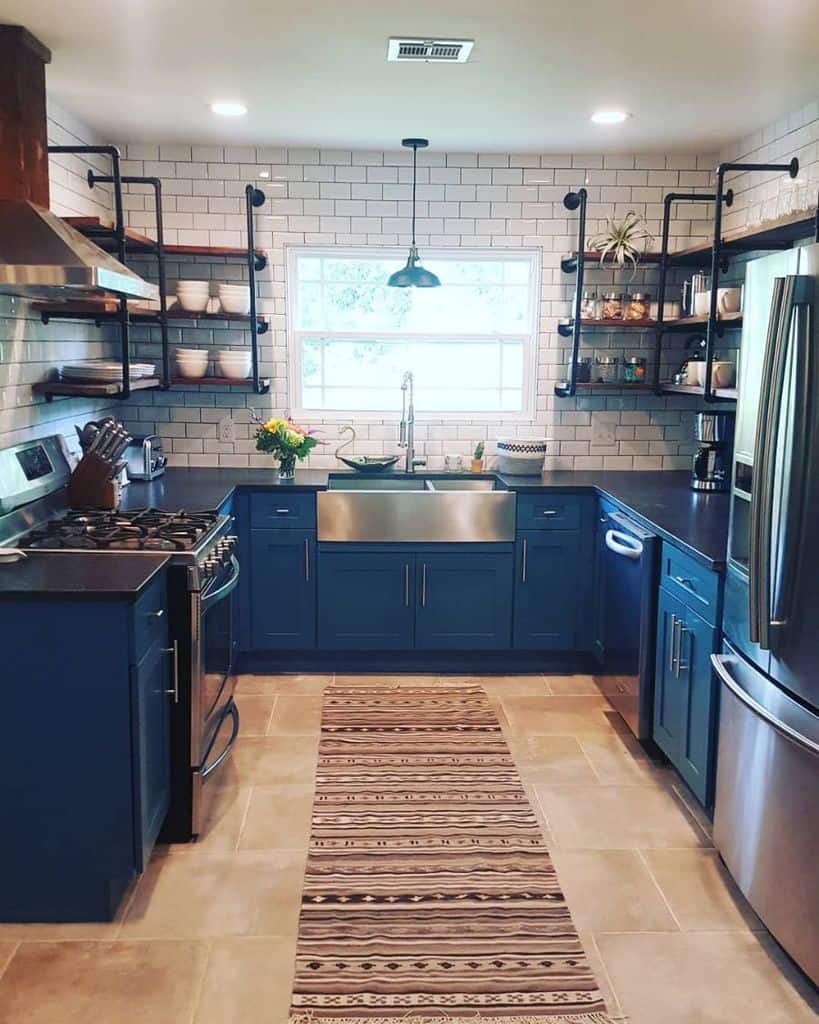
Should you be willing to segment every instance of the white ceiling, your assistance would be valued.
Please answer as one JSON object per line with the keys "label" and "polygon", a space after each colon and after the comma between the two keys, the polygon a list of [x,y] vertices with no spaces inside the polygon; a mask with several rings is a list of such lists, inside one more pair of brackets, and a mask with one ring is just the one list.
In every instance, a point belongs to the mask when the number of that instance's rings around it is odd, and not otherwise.
{"label": "white ceiling", "polygon": [[[395,148],[402,135],[428,135],[434,148],[466,151],[713,150],[819,97],[819,1],[810,0],[414,0],[399,5],[382,0],[67,0],[0,0],[0,21],[24,24],[54,51],[47,86],[58,101],[111,139],[309,145],[329,147]],[[398,34],[475,38],[476,44],[468,64],[449,66],[386,63],[387,37]],[[589,114],[599,107],[623,107],[635,115],[625,126],[602,127],[589,124]],[[244,100],[249,116],[233,120],[213,117],[207,105],[215,98]]]}

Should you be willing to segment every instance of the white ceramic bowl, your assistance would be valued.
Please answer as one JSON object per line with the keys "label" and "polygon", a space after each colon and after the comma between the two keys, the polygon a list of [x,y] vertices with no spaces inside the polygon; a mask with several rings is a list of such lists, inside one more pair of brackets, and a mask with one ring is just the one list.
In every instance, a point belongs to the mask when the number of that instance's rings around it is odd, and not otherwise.
{"label": "white ceramic bowl", "polygon": [[250,352],[227,350],[220,350],[217,354],[217,365],[221,375],[227,378],[240,380],[245,379],[249,376],[252,368],[252,358]]}
{"label": "white ceramic bowl", "polygon": [[545,438],[510,438],[497,439],[498,467],[498,472],[514,475],[537,475],[541,473],[548,445]]}
{"label": "white ceramic bowl", "polygon": [[198,293],[177,293],[178,305],[184,310],[190,312],[205,312],[210,301],[210,297],[208,293],[196,294]]}
{"label": "white ceramic bowl", "polygon": [[205,350],[185,349],[177,349],[175,353],[175,364],[178,375],[184,378],[192,379],[204,377],[207,372],[209,361],[209,352]]}
{"label": "white ceramic bowl", "polygon": [[247,315],[250,310],[250,292],[248,286],[236,286],[220,284],[218,288],[219,299],[224,313],[238,315]]}

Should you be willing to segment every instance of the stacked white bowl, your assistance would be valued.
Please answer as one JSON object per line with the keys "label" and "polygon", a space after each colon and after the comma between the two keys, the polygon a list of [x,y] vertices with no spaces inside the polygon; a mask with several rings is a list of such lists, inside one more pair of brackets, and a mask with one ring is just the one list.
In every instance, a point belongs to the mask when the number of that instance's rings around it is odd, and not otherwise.
{"label": "stacked white bowl", "polygon": [[250,290],[248,285],[243,284],[239,285],[220,283],[217,288],[222,311],[227,314],[240,315],[247,315],[250,310]]}
{"label": "stacked white bowl", "polygon": [[250,374],[252,367],[252,359],[250,351],[225,349],[220,349],[217,353],[217,363],[220,374],[226,378],[238,380],[246,379]]}
{"label": "stacked white bowl", "polygon": [[210,296],[210,285],[208,281],[179,280],[176,286],[176,296],[179,304],[184,310],[192,312],[204,312],[207,308]]}
{"label": "stacked white bowl", "polygon": [[208,369],[209,353],[208,349],[195,349],[177,348],[175,352],[175,362],[178,376],[184,378],[195,379],[204,377]]}

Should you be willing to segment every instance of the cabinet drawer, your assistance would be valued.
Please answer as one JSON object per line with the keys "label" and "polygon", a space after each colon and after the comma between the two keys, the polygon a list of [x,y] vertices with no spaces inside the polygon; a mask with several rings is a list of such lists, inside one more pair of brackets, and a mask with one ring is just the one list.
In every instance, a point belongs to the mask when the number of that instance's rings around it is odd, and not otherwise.
{"label": "cabinet drawer", "polygon": [[165,576],[162,572],[156,579],[152,581],[134,605],[133,613],[134,663],[139,662],[146,652],[158,642],[167,647],[168,629],[168,616],[165,586]]}
{"label": "cabinet drawer", "polygon": [[716,624],[718,611],[720,582],[719,575],[706,568],[670,544],[664,543],[662,548],[661,585],[696,611],[711,624]]}
{"label": "cabinet drawer", "polygon": [[579,496],[548,492],[534,495],[518,494],[517,503],[517,526],[519,530],[530,529],[561,530],[576,530],[580,528],[582,515],[581,500]]}
{"label": "cabinet drawer", "polygon": [[251,493],[250,498],[250,516],[252,529],[288,528],[297,529],[314,529],[316,524],[315,497],[314,493],[292,493],[282,489],[274,492]]}

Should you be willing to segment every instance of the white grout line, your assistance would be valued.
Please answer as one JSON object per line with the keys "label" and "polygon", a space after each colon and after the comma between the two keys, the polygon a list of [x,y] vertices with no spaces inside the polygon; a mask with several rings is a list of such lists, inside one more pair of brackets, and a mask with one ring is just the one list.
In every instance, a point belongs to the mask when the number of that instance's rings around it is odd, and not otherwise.
{"label": "white grout line", "polygon": [[13,945],[11,951],[5,961],[0,966],[0,980],[2,978],[17,952],[20,947],[22,940],[12,940]]}
{"label": "white grout line", "polygon": [[610,1014],[614,1021],[625,1022],[629,1019],[623,1008],[616,990],[610,973],[604,959],[598,943],[596,934],[593,931],[588,933],[590,939],[596,955],[596,959],[605,977],[608,989],[610,992],[615,1005],[607,1009],[617,1012]]}
{"label": "white grout line", "polygon": [[199,1012],[203,996],[205,980],[208,971],[214,940],[205,940],[206,944],[206,950],[202,970],[197,982],[189,1018],[189,1024],[194,1024]]}
{"label": "white grout line", "polygon": [[661,886],[651,870],[651,866],[642,849],[637,849],[636,852],[638,857],[642,862],[668,911],[680,932],[684,930]]}
{"label": "white grout line", "polygon": [[255,787],[251,786],[248,790],[247,797],[238,832],[233,853],[240,853],[239,847],[245,828],[249,814],[249,811],[252,797]]}

